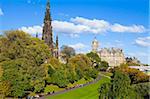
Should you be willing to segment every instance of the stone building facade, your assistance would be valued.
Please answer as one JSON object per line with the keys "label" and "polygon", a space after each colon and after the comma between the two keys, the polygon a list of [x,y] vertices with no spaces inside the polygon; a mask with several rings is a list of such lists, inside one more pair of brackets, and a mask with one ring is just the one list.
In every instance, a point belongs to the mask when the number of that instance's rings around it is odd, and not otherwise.
{"label": "stone building facade", "polygon": [[102,61],[104,61],[108,62],[108,63],[110,67],[121,66],[119,65],[126,62],[124,54],[122,49],[116,48],[103,48],[99,50],[98,51],[99,45],[98,39],[97,41],[96,38],[92,41],[92,51],[97,53],[98,54]]}
{"label": "stone building facade", "polygon": [[111,67],[120,66],[120,64],[125,63],[125,59],[124,54],[122,49],[116,48],[105,48],[101,49],[98,53],[98,54],[100,57],[102,61],[104,61],[108,62],[109,66]]}

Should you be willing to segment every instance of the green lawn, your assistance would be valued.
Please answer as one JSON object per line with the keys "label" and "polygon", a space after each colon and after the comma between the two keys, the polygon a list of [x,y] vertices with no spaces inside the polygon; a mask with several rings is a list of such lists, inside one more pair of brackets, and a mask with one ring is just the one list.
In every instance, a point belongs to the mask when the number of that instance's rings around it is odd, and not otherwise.
{"label": "green lawn", "polygon": [[110,80],[109,78],[104,77],[96,83],[91,85],[87,86],[77,89],[71,91],[61,94],[53,96],[50,96],[46,98],[48,99],[98,99],[98,89],[102,83],[107,82],[111,81]]}

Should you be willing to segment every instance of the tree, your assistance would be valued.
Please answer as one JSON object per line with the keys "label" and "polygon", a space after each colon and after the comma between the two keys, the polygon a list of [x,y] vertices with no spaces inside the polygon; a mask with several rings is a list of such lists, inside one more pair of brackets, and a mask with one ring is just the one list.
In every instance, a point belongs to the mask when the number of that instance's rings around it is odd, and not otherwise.
{"label": "tree", "polygon": [[32,76],[31,75],[29,71],[31,71],[30,65],[27,60],[23,59],[14,59],[16,60],[5,61],[1,63],[3,67],[4,72],[3,73],[2,80],[3,82],[8,81],[11,87],[9,89],[9,93],[10,91],[9,95],[11,96],[15,96],[16,97],[25,95],[25,94],[24,90],[28,90],[26,89],[31,88],[30,83],[30,78],[28,78]]}
{"label": "tree", "polygon": [[[17,31],[7,31],[4,36],[0,38],[0,63],[3,69],[3,73],[2,80],[3,82],[8,81],[10,85],[9,92],[10,90],[10,96],[21,97],[24,95],[25,95],[25,91],[31,90],[37,92],[41,91],[45,85],[46,84],[42,84],[46,81],[44,81],[46,75],[46,71],[44,66],[42,65],[50,56],[49,48],[48,47],[44,42],[37,38],[34,38],[22,31]],[[39,85],[38,87],[35,85]]]}
{"label": "tree", "polygon": [[6,96],[10,93],[9,89],[10,91],[10,85],[9,81],[1,81],[0,84],[0,95],[2,99],[6,97],[4,96]]}
{"label": "tree", "polygon": [[52,59],[52,57],[48,59],[48,63],[46,63],[52,66],[52,68],[53,68],[57,70],[59,69],[63,69],[65,67],[62,65],[65,65],[58,60],[58,59],[53,57]]}
{"label": "tree", "polygon": [[131,84],[131,81],[129,77],[127,77],[129,76],[119,71],[115,71],[114,76],[112,78],[111,95],[113,99],[129,99],[135,97],[134,94],[135,96],[135,94],[130,84]]}
{"label": "tree", "polygon": [[1,65],[0,68],[0,80],[1,82],[1,78],[3,74],[3,69]]}
{"label": "tree", "polygon": [[101,67],[99,67],[101,71],[106,71],[108,69],[109,65],[106,61],[101,61],[100,66]]}
{"label": "tree", "polygon": [[96,62],[98,64],[100,61],[101,63],[101,60],[97,53],[92,52],[85,54],[90,58],[92,62]]}
{"label": "tree", "polygon": [[150,90],[150,82],[146,82],[148,83],[143,83],[133,84],[132,86],[137,93],[138,97],[140,97],[142,98],[140,99],[145,99],[143,98],[141,97],[145,97],[149,97],[150,92],[149,94]]}
{"label": "tree", "polygon": [[116,72],[114,71],[118,70],[128,75],[129,75],[129,76],[131,80],[131,84],[141,83],[144,82],[148,82],[149,80],[149,76],[144,73],[143,72],[133,68],[129,68],[129,67],[123,64],[119,67],[117,67],[111,70],[111,72]]}
{"label": "tree", "polygon": [[136,93],[130,84],[131,84],[130,77],[129,79],[128,75],[124,74],[124,73],[119,71],[115,71],[111,81],[111,83],[106,83],[101,86],[99,90],[100,96],[99,94],[99,99],[135,99],[136,95],[137,95]]}
{"label": "tree", "polygon": [[68,59],[75,55],[75,50],[71,47],[64,45],[61,47],[61,50],[62,58],[65,59],[65,60],[68,64]]}
{"label": "tree", "polygon": [[48,76],[46,81],[48,84],[52,84],[60,86],[58,87],[63,87],[68,86],[66,85],[70,82],[69,81],[67,77],[68,76],[67,73],[66,69],[66,65],[60,62],[58,59],[54,58],[51,58],[47,60],[47,62],[46,66],[48,69],[47,68]]}
{"label": "tree", "polygon": [[100,70],[100,64],[101,60],[97,53],[91,52],[89,53],[87,53],[86,56],[89,57],[90,61],[91,59],[92,65],[92,66],[96,68],[98,70]]}
{"label": "tree", "polygon": [[[71,75],[74,75],[76,80],[78,80],[82,78],[88,79],[92,77],[95,78],[97,78],[94,76],[97,76],[97,70],[96,72],[92,66],[92,64],[90,60],[87,56],[82,54],[79,54],[69,59],[69,61],[67,65],[70,73],[74,73]],[[92,73],[94,74],[91,74]]]}
{"label": "tree", "polygon": [[44,93],[47,93],[56,91],[60,88],[58,86],[54,85],[47,85],[44,90]]}
{"label": "tree", "polygon": [[90,69],[89,68],[86,72],[85,70],[85,74],[86,76],[85,77],[87,80],[91,78],[96,79],[98,75],[98,71],[94,68]]}
{"label": "tree", "polygon": [[112,83],[105,83],[101,85],[99,89],[99,94],[100,92],[99,99],[110,99],[110,92],[111,88],[110,90],[111,84]]}
{"label": "tree", "polygon": [[106,71],[109,66],[107,62],[105,61],[101,61],[101,59],[98,55],[97,53],[91,52],[86,54],[90,59],[92,63],[92,66],[96,68],[97,70]]}
{"label": "tree", "polygon": [[50,81],[51,83],[59,86],[60,87],[66,87],[67,85],[68,83],[69,85],[69,82],[67,78],[67,74],[66,76],[64,70],[58,70],[60,71],[55,71],[55,73],[53,73],[50,79]]}
{"label": "tree", "polygon": [[131,58],[128,57],[124,58],[126,59],[126,64],[129,66],[140,66],[141,64],[140,62],[137,58],[133,57],[134,58],[130,57]]}

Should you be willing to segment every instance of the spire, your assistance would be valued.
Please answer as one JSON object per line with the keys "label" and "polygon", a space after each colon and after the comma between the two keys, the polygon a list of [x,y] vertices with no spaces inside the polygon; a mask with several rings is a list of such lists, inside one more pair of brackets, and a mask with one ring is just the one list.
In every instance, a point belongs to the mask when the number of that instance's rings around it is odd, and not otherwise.
{"label": "spire", "polygon": [[44,40],[47,45],[48,45],[52,56],[53,56],[53,38],[52,27],[51,22],[52,24],[51,20],[52,22],[50,11],[50,0],[47,0],[46,10],[45,14],[44,23],[42,36],[42,40]]}
{"label": "spire", "polygon": [[36,34],[36,38],[38,38],[38,31]]}
{"label": "spire", "polygon": [[51,20],[50,7],[50,0],[47,0],[46,11],[45,16],[45,20],[47,20],[51,21]]}
{"label": "spire", "polygon": [[58,60],[59,56],[59,47],[58,38],[58,34],[56,37],[56,57]]}
{"label": "spire", "polygon": [[58,49],[58,34],[56,37],[56,46]]}
{"label": "spire", "polygon": [[47,0],[47,4],[46,8],[49,9],[50,9],[50,0]]}

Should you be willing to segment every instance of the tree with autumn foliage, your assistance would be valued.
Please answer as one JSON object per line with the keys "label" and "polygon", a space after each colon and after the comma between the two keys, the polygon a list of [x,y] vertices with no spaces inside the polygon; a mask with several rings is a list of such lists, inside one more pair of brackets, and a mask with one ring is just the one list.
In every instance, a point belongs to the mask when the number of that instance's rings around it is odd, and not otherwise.
{"label": "tree with autumn foliage", "polygon": [[85,55],[81,54],[79,54],[75,56],[71,58],[70,58],[68,63],[67,66],[70,72],[70,74],[71,72],[74,78],[78,80],[82,78],[89,79],[90,77],[95,78],[97,77],[97,71],[94,70],[96,69],[92,67],[92,63],[89,58]]}
{"label": "tree with autumn foliage", "polygon": [[144,82],[148,82],[149,80],[149,76],[143,72],[133,68],[129,68],[126,64],[123,64],[119,67],[115,67],[115,68],[110,70],[111,72],[115,72],[113,71],[118,70],[128,75],[129,75],[129,76],[131,80],[131,84],[141,83]]}
{"label": "tree with autumn foliage", "polygon": [[7,95],[15,97],[22,97],[26,94],[26,90],[27,91],[39,92],[43,90],[45,85],[45,81],[46,73],[45,68],[42,64],[50,57],[49,49],[47,45],[41,40],[37,38],[32,37],[28,34],[22,31],[17,31],[19,30],[15,31],[7,31],[0,39],[0,62],[1,70],[3,74],[1,75],[0,84],[1,88],[0,91],[4,96]]}

